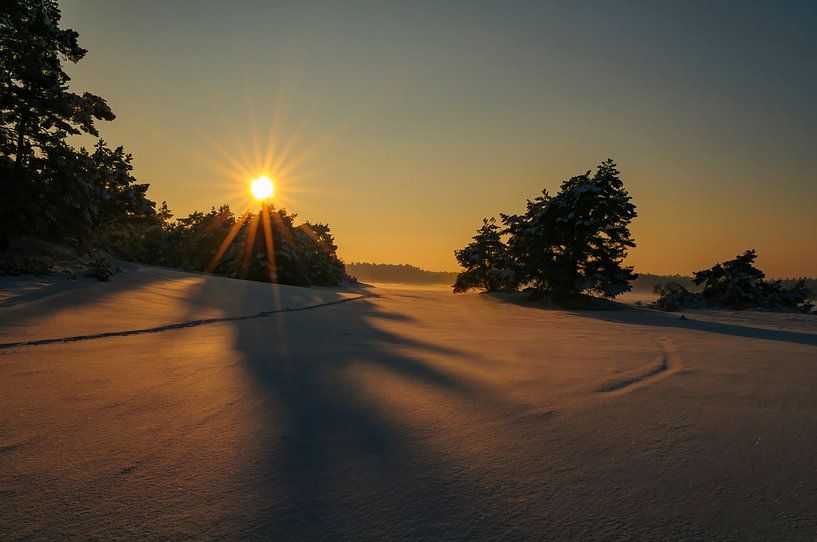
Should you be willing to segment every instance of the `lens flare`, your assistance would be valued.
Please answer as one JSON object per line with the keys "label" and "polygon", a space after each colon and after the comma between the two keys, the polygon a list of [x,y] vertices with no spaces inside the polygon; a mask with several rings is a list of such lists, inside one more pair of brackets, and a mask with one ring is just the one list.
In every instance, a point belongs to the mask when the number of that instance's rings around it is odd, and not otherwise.
{"label": "lens flare", "polygon": [[260,201],[268,199],[274,194],[274,185],[268,176],[262,176],[255,179],[250,182],[250,189],[254,198]]}

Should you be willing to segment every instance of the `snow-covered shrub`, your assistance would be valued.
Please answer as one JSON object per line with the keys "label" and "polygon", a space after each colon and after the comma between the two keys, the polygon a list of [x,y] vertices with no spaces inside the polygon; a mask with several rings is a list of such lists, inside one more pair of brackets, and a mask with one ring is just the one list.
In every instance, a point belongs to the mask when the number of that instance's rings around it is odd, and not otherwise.
{"label": "snow-covered shrub", "polygon": [[657,284],[653,291],[660,296],[651,306],[660,310],[672,312],[687,308],[699,307],[703,305],[703,301],[699,294],[691,292],[684,286],[674,281],[671,281],[664,284]]}
{"label": "snow-covered shrub", "polygon": [[810,290],[805,286],[805,281],[801,280],[789,288],[784,287],[781,280],[779,281],[767,282],[762,285],[760,302],[763,309],[774,311],[790,311],[795,310],[806,313],[810,312],[814,305],[810,300],[811,294]]}
{"label": "snow-covered shrub", "polygon": [[803,279],[799,280],[790,287],[784,286],[782,281],[767,281],[763,272],[754,266],[757,255],[756,250],[748,250],[734,259],[719,263],[709,269],[695,272],[694,284],[704,287],[700,293],[692,293],[678,283],[671,283],[656,286],[655,291],[660,297],[652,306],[664,310],[678,310],[682,308],[706,307],[736,309],[762,309],[772,311],[798,311],[807,313],[814,307],[810,300],[812,294]]}
{"label": "snow-covered shrub", "polygon": [[86,276],[94,278],[101,282],[107,282],[113,274],[113,269],[107,257],[101,253],[95,253],[89,263]]}

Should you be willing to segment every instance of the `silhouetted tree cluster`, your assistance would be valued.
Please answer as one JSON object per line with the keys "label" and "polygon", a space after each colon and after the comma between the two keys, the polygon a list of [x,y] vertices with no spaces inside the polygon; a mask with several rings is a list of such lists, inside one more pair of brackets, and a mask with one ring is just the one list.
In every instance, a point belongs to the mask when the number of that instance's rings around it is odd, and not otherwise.
{"label": "silhouetted tree cluster", "polygon": [[[327,224],[294,224],[295,215],[265,205],[260,213],[246,213],[237,218],[227,206],[204,213],[197,212],[175,221],[165,203],[159,209],[145,196],[149,185],[138,183],[132,174],[132,156],[121,147],[111,148],[99,138],[91,151],[69,145],[68,136],[84,134],[99,137],[95,122],[116,118],[104,99],[87,92],[78,95],[68,89],[69,77],[63,70],[62,61],[79,62],[87,52],[77,43],[77,31],[59,28],[61,15],[56,0],[4,0],[0,5],[0,251],[8,249],[11,239],[27,235],[67,242],[90,252],[92,275],[105,281],[109,275],[102,251],[110,252],[124,259],[253,279],[301,285],[339,283],[346,274]],[[26,271],[16,264],[15,255],[8,255],[15,265],[0,266],[0,270]]]}
{"label": "silhouetted tree cluster", "polygon": [[748,250],[733,259],[715,265],[708,269],[695,272],[693,281],[698,286],[702,286],[702,291],[698,293],[689,292],[686,288],[676,283],[670,283],[656,286],[655,292],[660,296],[654,306],[664,310],[678,310],[685,307],[705,307],[739,309],[755,308],[776,311],[795,311],[808,312],[814,307],[810,300],[812,294],[803,278],[786,287],[781,280],[771,281],[765,280],[765,273],[754,266],[757,256],[756,250]]}
{"label": "silhouetted tree cluster", "polygon": [[630,281],[636,278],[632,268],[622,265],[628,249],[635,246],[628,226],[637,213],[612,160],[608,160],[599,165],[595,173],[588,172],[565,181],[556,195],[551,196],[546,189],[534,200],[528,200],[526,212],[520,215],[501,215],[504,228],[499,228],[493,219],[485,221],[471,244],[454,253],[464,270],[454,284],[455,293],[476,287],[489,291],[528,288],[537,296],[549,295],[557,299],[588,293],[611,298],[630,289]]}
{"label": "silhouetted tree cluster", "polygon": [[90,93],[75,94],[68,89],[69,78],[62,68],[62,61],[79,62],[87,52],[77,44],[77,31],[59,28],[60,10],[54,0],[4,0],[0,5],[0,180],[0,249],[7,248],[12,236],[23,234],[56,235],[62,238],[83,238],[115,222],[152,216],[155,212],[153,203],[146,198],[147,185],[136,183],[131,174],[131,158],[120,146],[112,150],[100,139],[92,151],[72,148],[67,139],[71,135],[86,134],[97,137],[96,120],[114,120],[114,115],[104,99]]}
{"label": "silhouetted tree cluster", "polygon": [[258,213],[247,212],[236,216],[227,204],[206,213],[196,212],[175,221],[164,203],[157,214],[163,219],[158,223],[146,223],[143,227],[125,231],[119,230],[118,243],[110,243],[117,255],[129,259],[193,271],[205,271],[230,277],[303,286],[339,284],[346,277],[343,262],[336,256],[337,247],[328,225],[305,222],[295,226],[295,216],[284,209],[277,210],[266,203]]}

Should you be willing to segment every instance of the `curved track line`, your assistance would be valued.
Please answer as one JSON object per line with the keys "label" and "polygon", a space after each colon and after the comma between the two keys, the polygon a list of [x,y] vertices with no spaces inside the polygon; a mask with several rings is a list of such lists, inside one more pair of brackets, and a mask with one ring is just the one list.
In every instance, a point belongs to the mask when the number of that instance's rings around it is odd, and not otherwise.
{"label": "curved track line", "polygon": [[210,324],[264,318],[279,313],[304,311],[361,300],[373,296],[364,294],[360,296],[342,299],[308,306],[264,311],[251,315],[194,320],[141,329],[72,336],[68,337],[15,342],[5,343],[0,343],[0,350],[20,347],[84,341],[113,337],[120,337],[143,334],[156,333],[167,331],[201,326]]}
{"label": "curved track line", "polygon": [[666,339],[660,340],[661,352],[659,363],[655,366],[639,374],[607,382],[594,391],[598,392],[613,395],[621,394],[668,377],[677,372],[681,369],[681,357],[676,347]]}

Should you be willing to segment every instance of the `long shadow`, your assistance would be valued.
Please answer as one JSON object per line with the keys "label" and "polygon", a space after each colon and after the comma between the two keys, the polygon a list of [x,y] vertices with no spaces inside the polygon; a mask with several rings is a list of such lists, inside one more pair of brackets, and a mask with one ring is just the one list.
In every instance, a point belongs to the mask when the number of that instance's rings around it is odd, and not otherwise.
{"label": "long shadow", "polygon": [[[266,290],[265,286],[278,290],[279,286],[232,279],[201,273],[190,273],[174,269],[157,267],[144,267],[137,264],[122,263],[123,273],[116,273],[108,283],[100,283],[93,278],[54,280],[45,280],[38,286],[11,296],[0,304],[0,333],[4,326],[37,326],[40,321],[54,316],[65,310],[76,310],[88,305],[104,303],[107,298],[141,290],[157,283],[165,283],[178,279],[189,279],[193,274],[198,280],[185,286],[183,304],[184,312],[156,325],[140,327],[130,327],[125,323],[118,329],[103,332],[78,335],[55,336],[46,329],[34,339],[0,343],[0,349],[53,343],[83,341],[111,337],[152,333],[241,319],[266,317],[275,312],[307,309],[330,302],[339,302],[344,299],[339,295],[329,299],[318,290],[304,289],[304,293],[293,298],[294,306],[264,302],[268,300],[255,298],[254,308],[241,313],[201,319],[202,312],[212,309],[217,313],[225,307],[229,307],[234,300],[232,295],[238,285],[241,290],[254,288],[256,292]],[[281,299],[280,294],[268,297],[270,302]],[[372,295],[361,289],[360,295]],[[19,285],[24,288],[27,281],[23,280]]]}
{"label": "long shadow", "polygon": [[[0,301],[0,309],[4,309],[45,300],[49,302],[64,297],[71,296],[72,305],[77,303],[84,304],[123,290],[152,283],[158,280],[164,280],[168,278],[161,274],[166,271],[181,273],[181,270],[151,266],[147,267],[135,263],[125,262],[116,262],[115,266],[119,271],[113,274],[109,282],[102,285],[96,278],[81,276],[72,279],[59,274],[39,276],[33,279],[29,276],[16,277],[16,281],[12,277],[11,282],[15,282],[24,287],[25,283],[40,282],[40,286],[26,288],[20,292]],[[84,297],[77,295],[95,287],[99,290],[90,297]],[[100,286],[108,287],[103,289],[97,288]]]}
{"label": "long shadow", "polygon": [[813,346],[817,346],[817,334],[813,334],[734,325],[696,320],[692,318],[681,320],[679,316],[638,309],[626,309],[621,311],[610,311],[590,313],[573,313],[579,316],[585,316],[613,322],[628,324],[667,327],[723,334],[732,336]]}
{"label": "long shadow", "polygon": [[[388,332],[386,322],[413,323],[407,316],[385,311],[369,299],[326,305],[307,311],[286,310],[279,287],[264,284],[270,295],[260,300],[258,283],[242,282],[221,290],[208,279],[185,291],[185,306],[192,315],[233,302],[236,307],[261,306],[268,309],[256,315],[185,321],[123,333],[151,333],[217,322],[231,326],[236,350],[241,354],[244,370],[263,409],[258,424],[247,433],[251,441],[234,443],[252,467],[253,481],[237,477],[238,489],[232,488],[228,495],[252,494],[245,515],[235,521],[234,537],[279,540],[386,539],[499,539],[510,526],[509,504],[497,498],[495,490],[479,485],[479,477],[451,453],[435,449],[428,435],[436,429],[423,427],[422,420],[412,419],[410,409],[399,412],[386,401],[393,381],[420,394],[428,412],[430,398],[460,399],[477,408],[490,408],[500,402],[486,390],[429,360],[443,356],[465,356],[461,351]],[[298,305],[326,299],[325,290],[287,290],[287,299],[297,299]],[[381,387],[368,385],[362,380],[383,378]],[[444,419],[449,416],[443,403],[440,413]],[[78,341],[103,337],[80,337]]]}
{"label": "long shadow", "polygon": [[[245,361],[244,366],[256,389],[269,400],[269,418],[285,425],[285,436],[268,434],[261,449],[268,459],[263,469],[264,503],[255,503],[256,514],[249,529],[252,536],[271,540],[414,539],[468,538],[476,527],[472,519],[485,510],[501,511],[489,492],[463,478],[464,465],[451,466],[418,438],[408,412],[391,412],[358,380],[375,368],[375,375],[384,373],[417,386],[479,402],[483,393],[464,380],[425,361],[428,355],[460,355],[451,349],[414,340],[383,329],[377,322],[385,319],[409,321],[406,317],[384,311],[369,299],[338,306],[326,307],[319,312],[281,314],[276,321],[238,322],[234,327],[235,345]],[[497,538],[501,533],[490,531],[503,523],[502,515],[480,526],[479,537]],[[377,397],[390,391],[379,387]]]}
{"label": "long shadow", "polygon": [[[9,296],[0,302],[0,309],[5,309],[24,304],[63,295],[68,292],[72,292],[93,286],[98,280],[86,278],[78,279],[71,279],[59,277],[49,277],[38,277],[39,286],[34,287],[30,287],[18,293]],[[20,279],[20,284],[22,287],[24,282],[30,282],[30,279]]]}
{"label": "long shadow", "polygon": [[48,281],[42,286],[10,297],[0,304],[0,330],[5,326],[36,325],[38,321],[55,315],[65,310],[71,310],[99,302],[111,296],[150,285],[154,283],[168,280],[168,276],[164,272],[142,267],[135,264],[127,264],[122,273],[115,274],[108,283],[102,283],[92,278],[69,279]]}
{"label": "long shadow", "polygon": [[[652,310],[635,308],[617,303],[609,303],[610,310],[566,311],[576,316],[630,325],[665,327],[707,332],[754,339],[785,342],[813,346],[817,346],[817,334],[803,333],[701,321],[690,318],[682,320],[677,314],[659,312]],[[499,302],[516,304],[521,306],[543,310],[567,310],[542,305],[528,300],[521,296],[500,295],[491,297]]]}
{"label": "long shadow", "polygon": [[300,307],[266,310],[251,314],[238,316],[231,316],[189,320],[185,319],[174,323],[157,326],[81,335],[77,335],[54,338],[12,342],[6,343],[0,343],[0,349],[6,349],[27,346],[37,346],[49,344],[78,342],[115,337],[122,337],[145,334],[158,333],[213,324],[266,318],[284,312],[298,312],[317,309],[333,305],[356,301],[364,297],[344,298]]}

